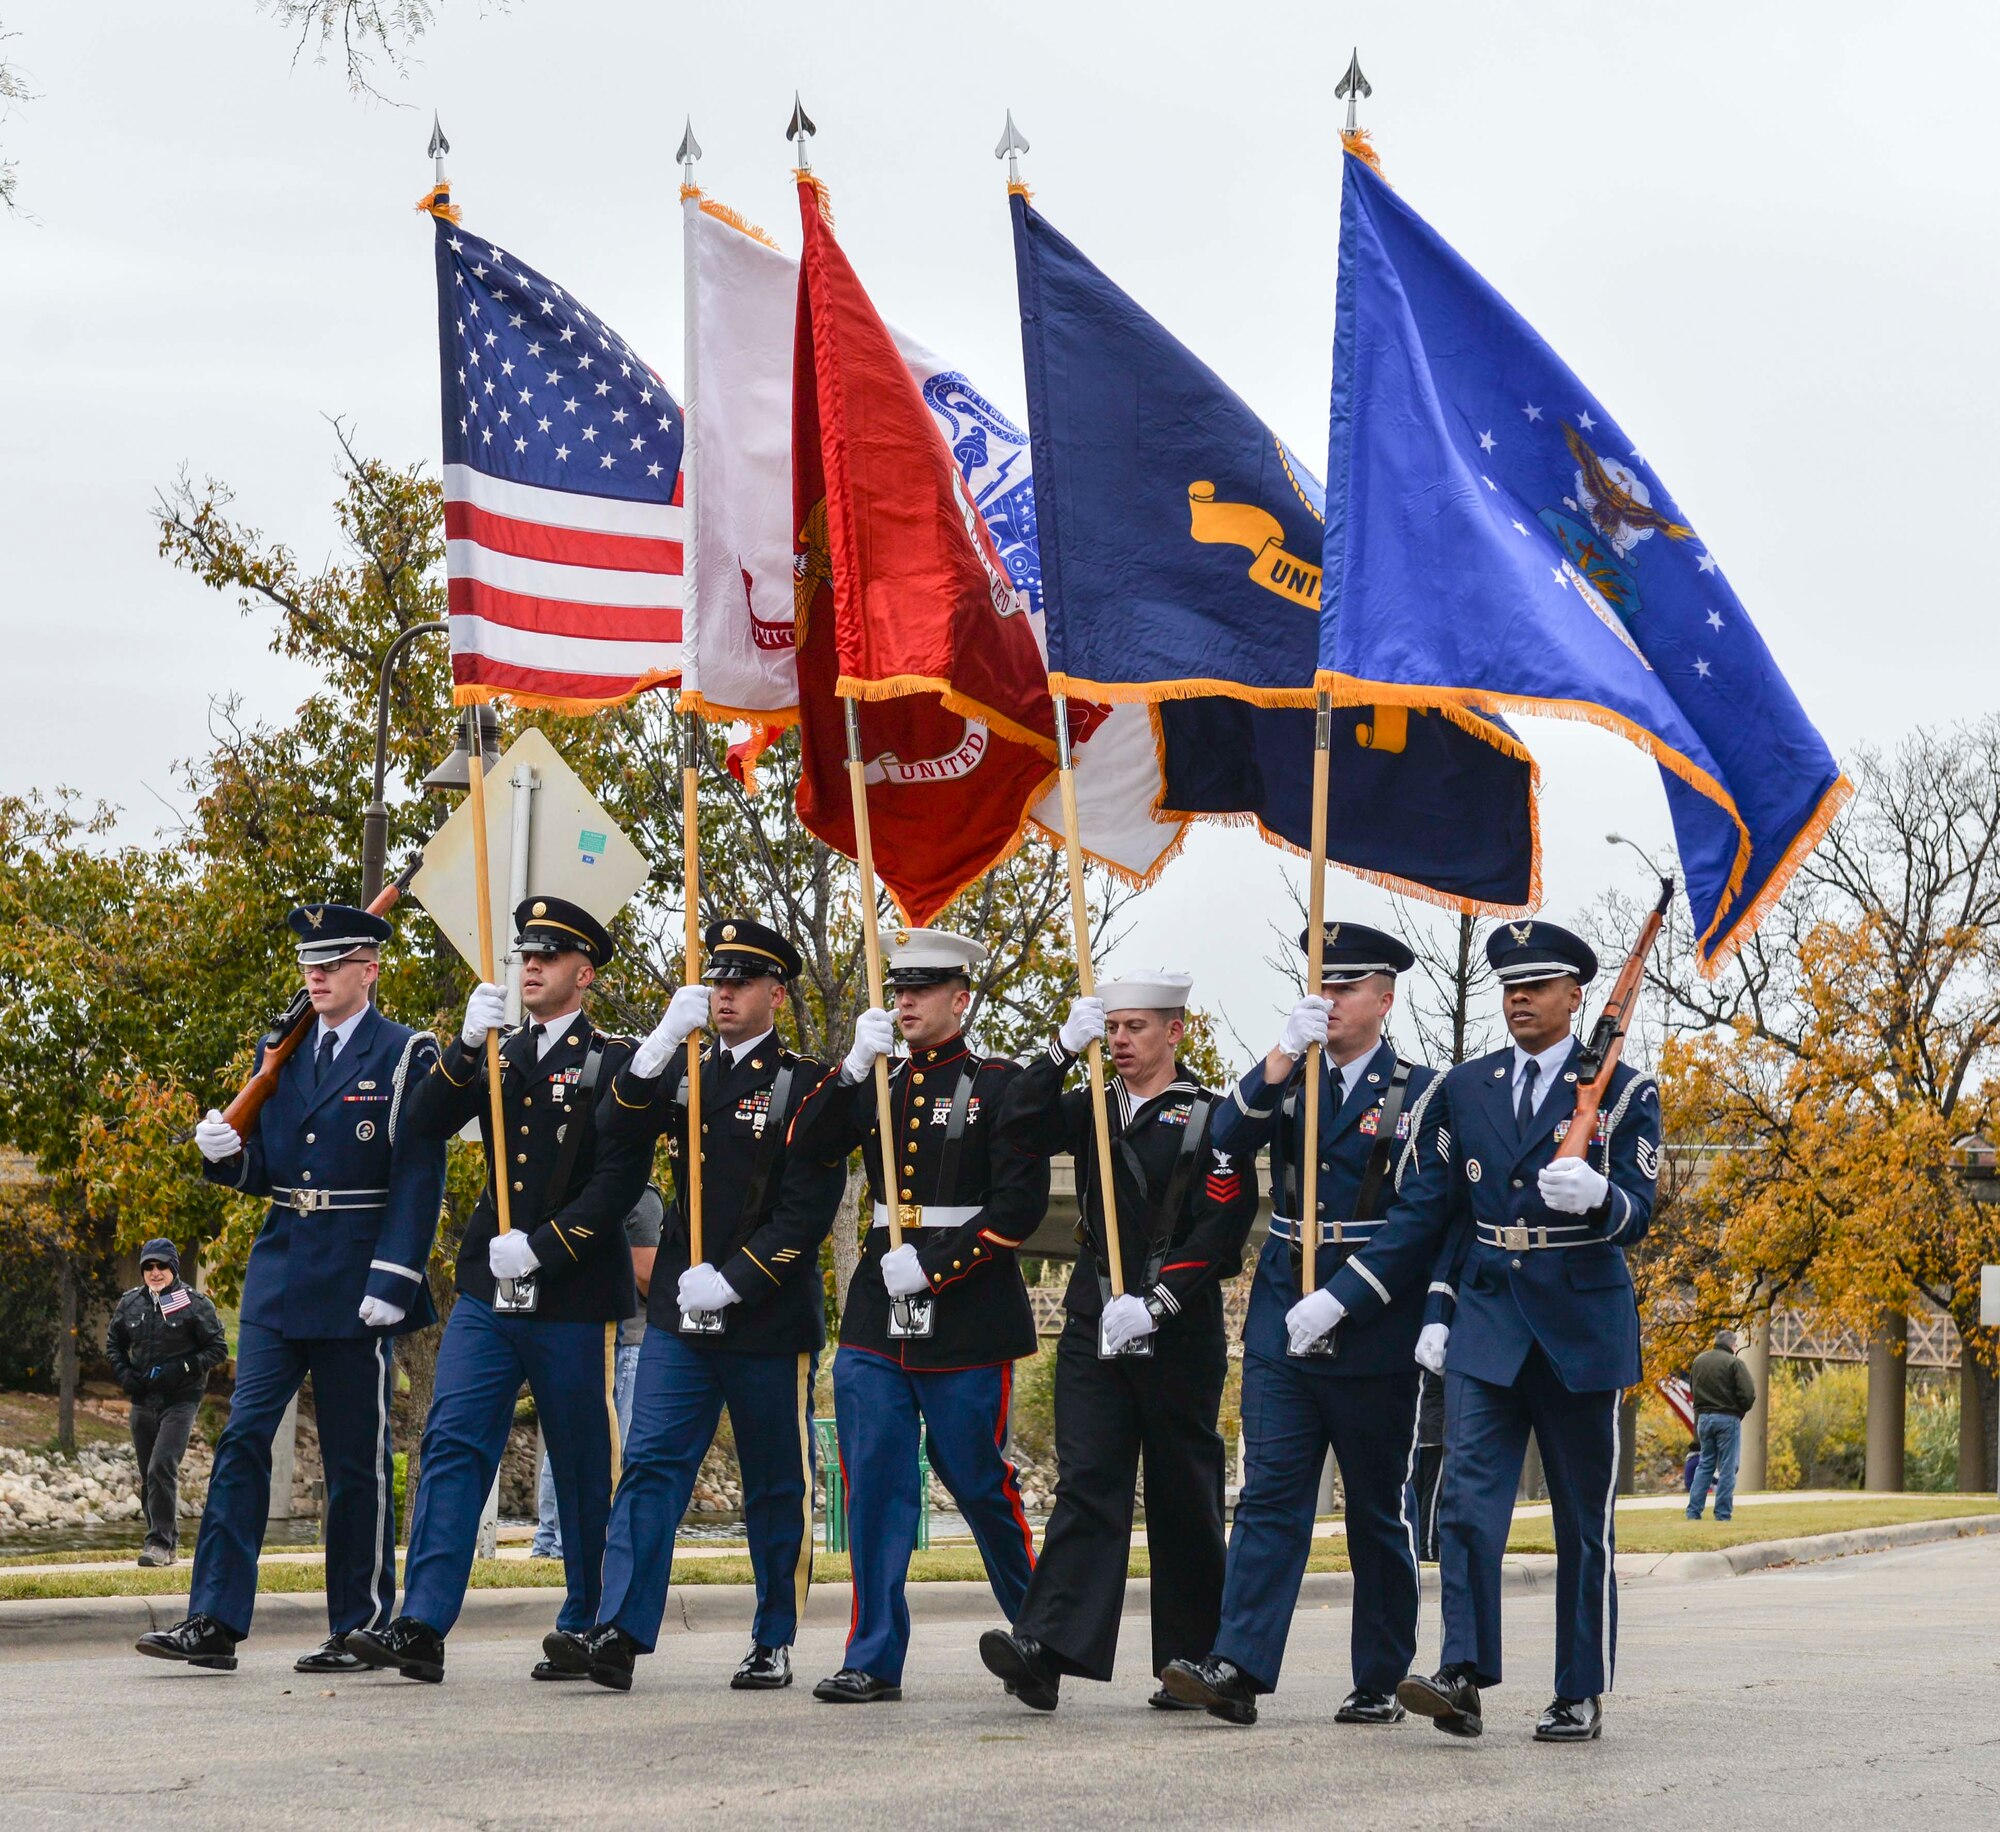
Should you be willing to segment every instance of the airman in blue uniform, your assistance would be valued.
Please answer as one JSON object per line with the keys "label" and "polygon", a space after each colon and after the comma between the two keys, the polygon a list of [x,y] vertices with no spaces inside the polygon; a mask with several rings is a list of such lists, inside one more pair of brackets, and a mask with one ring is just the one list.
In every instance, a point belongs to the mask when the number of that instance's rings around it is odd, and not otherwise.
{"label": "airman in blue uniform", "polygon": [[1536,1725],[1536,1741],[1594,1740],[1601,1730],[1600,1695],[1612,1688],[1616,1630],[1613,1515],[1622,1392],[1641,1378],[1639,1323],[1626,1253],[1651,1223],[1661,1133],[1655,1083],[1620,1062],[1609,1082],[1584,1156],[1557,1158],[1577,1105],[1578,1073],[1572,1023],[1597,962],[1587,943],[1551,922],[1502,923],[1487,942],[1513,1044],[1448,1072],[1406,1201],[1441,1212],[1447,1225],[1418,1354],[1446,1375],[1446,1450],[1440,1518],[1443,1662],[1436,1675],[1407,1677],[1398,1697],[1456,1736],[1480,1734],[1480,1689],[1501,1682],[1501,1567],[1529,1431],[1535,1433],[1549,1487],[1557,1552],[1555,1697]]}
{"label": "airman in blue uniform", "polygon": [[[1271,1054],[1247,1074],[1217,1116],[1215,1143],[1246,1162],[1270,1144],[1272,1223],[1256,1272],[1245,1326],[1242,1415],[1247,1476],[1234,1518],[1220,1628],[1207,1659],[1175,1661],[1163,1675],[1168,1691],[1228,1722],[1255,1723],[1258,1695],[1274,1690],[1311,1545],[1321,1470],[1331,1449],[1344,1487],[1346,1540],[1355,1578],[1351,1636],[1352,1689],[1335,1715],[1341,1723],[1394,1723],[1405,1715],[1393,1692],[1415,1656],[1419,1567],[1407,1493],[1416,1450],[1419,1371],[1413,1355],[1443,1220],[1402,1205],[1399,1184],[1437,1079],[1434,1070],[1402,1060],[1383,1034],[1400,974],[1415,958],[1396,936],[1343,921],[1326,926],[1321,987],[1296,1003]],[[1300,1227],[1306,1059],[1312,1043],[1322,1044],[1316,1227]],[[1317,1235],[1314,1291],[1301,1297],[1301,1240]]]}
{"label": "airman in blue uniform", "polygon": [[296,907],[288,918],[316,1017],[246,1137],[211,1110],[195,1131],[206,1180],[272,1203],[250,1252],[240,1308],[236,1376],[229,1423],[218,1446],[194,1562],[188,1619],[139,1639],[142,1653],[224,1670],[236,1667],[235,1645],[250,1633],[271,1480],[273,1439],[287,1408],[310,1373],[327,1489],[326,1570],[330,1640],[297,1662],[300,1672],[344,1672],[361,1664],[345,1646],[348,1634],[387,1623],[394,1611],[396,1530],[390,1414],[394,1339],[436,1321],[426,1273],[444,1192],[444,1146],[409,1125],[409,1093],[438,1060],[434,1039],[384,1017],[370,1001],[390,924],[363,910],[333,902]]}

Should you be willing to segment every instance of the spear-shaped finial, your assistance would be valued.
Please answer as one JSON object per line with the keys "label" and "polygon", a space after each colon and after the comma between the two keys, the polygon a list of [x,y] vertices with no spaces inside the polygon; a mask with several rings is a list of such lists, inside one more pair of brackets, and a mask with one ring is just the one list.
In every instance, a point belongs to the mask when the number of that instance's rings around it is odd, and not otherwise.
{"label": "spear-shaped finial", "polygon": [[810,162],[806,142],[807,138],[816,135],[816,126],[803,109],[798,92],[795,91],[794,107],[786,132],[786,138],[794,144],[797,157],[797,168],[802,172],[810,172]]}
{"label": "spear-shaped finial", "polygon": [[1336,99],[1346,97],[1348,104],[1345,132],[1351,134],[1357,131],[1357,105],[1359,99],[1372,96],[1372,87],[1365,77],[1358,60],[1358,47],[1354,47],[1347,71],[1336,87]]}
{"label": "spear-shaped finial", "polygon": [[694,165],[702,156],[703,150],[692,130],[691,115],[685,121],[683,135],[675,156],[682,169],[682,184],[684,190],[695,190]]}
{"label": "spear-shaped finial", "polygon": [[1008,180],[1010,188],[1020,185],[1018,156],[1030,150],[1030,144],[1015,124],[1009,108],[1006,114],[1005,127],[994,153],[996,159],[1004,157],[1008,160]]}
{"label": "spear-shaped finial", "polygon": [[442,129],[438,115],[434,109],[433,129],[427,150],[434,161],[434,182],[440,186],[445,183],[444,158],[450,151],[450,144]]}

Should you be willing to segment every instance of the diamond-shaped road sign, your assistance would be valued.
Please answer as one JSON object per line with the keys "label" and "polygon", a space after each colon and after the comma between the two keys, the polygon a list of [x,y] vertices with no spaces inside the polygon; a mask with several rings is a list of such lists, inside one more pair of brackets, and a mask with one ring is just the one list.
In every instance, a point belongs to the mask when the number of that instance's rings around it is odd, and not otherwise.
{"label": "diamond-shaped road sign", "polygon": [[[576,902],[607,926],[646,880],[649,865],[538,728],[525,729],[487,774],[485,799],[496,972],[501,970],[514,936],[509,892],[515,793],[511,785],[518,766],[527,765],[535,772],[526,892]],[[472,812],[468,797],[432,838],[410,889],[462,957],[479,971]]]}

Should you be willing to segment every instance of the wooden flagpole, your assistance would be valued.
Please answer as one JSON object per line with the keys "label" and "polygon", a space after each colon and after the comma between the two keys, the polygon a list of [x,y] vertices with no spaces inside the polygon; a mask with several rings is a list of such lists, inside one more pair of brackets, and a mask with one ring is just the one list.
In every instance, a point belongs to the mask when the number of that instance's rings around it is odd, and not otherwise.
{"label": "wooden flagpole", "polygon": [[[1317,697],[1313,763],[1311,833],[1306,944],[1308,993],[1318,995],[1322,990],[1324,946],[1324,892],[1329,791],[1331,706],[1330,693],[1322,688]],[[1301,1213],[1296,1219],[1301,1247],[1300,1296],[1315,1290],[1317,1254],[1320,1242],[1317,1197],[1322,1045],[1310,1044],[1306,1055]]]}
{"label": "wooden flagpole", "polygon": [[[484,779],[486,765],[477,706],[466,708],[472,727],[468,780],[474,847],[476,925],[481,979],[490,985],[496,978],[492,916],[490,864]],[[510,1188],[506,1173],[506,1135],[501,1078],[500,1040],[497,1031],[487,1030],[486,1045],[492,1172],[498,1230],[503,1235],[511,1230]]]}
{"label": "wooden flagpole", "polygon": [[[1055,694],[1053,698],[1073,933],[1081,995],[1094,998],[1096,988],[1091,949],[1066,694]],[[1111,1290],[1114,1298],[1125,1294],[1122,1248],[1117,1212],[1108,1112],[1101,1043],[1093,1038],[1086,1053]]]}
{"label": "wooden flagpole", "polygon": [[[870,1006],[885,1009],[882,955],[876,914],[878,897],[856,700],[843,697],[848,769],[863,907],[861,911]],[[887,1057],[877,1057],[874,1064],[880,1164],[891,1251],[904,1245],[894,1178],[898,1142],[894,1135]]]}

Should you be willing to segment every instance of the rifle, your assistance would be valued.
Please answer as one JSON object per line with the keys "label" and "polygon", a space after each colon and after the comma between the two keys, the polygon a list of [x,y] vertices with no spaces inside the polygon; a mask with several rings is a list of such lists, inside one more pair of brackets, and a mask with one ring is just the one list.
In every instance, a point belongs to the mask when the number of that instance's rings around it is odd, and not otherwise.
{"label": "rifle", "polygon": [[1626,1030],[1641,989],[1645,964],[1671,904],[1675,888],[1673,878],[1663,879],[1660,898],[1646,918],[1635,945],[1621,969],[1607,1001],[1574,1062],[1577,1084],[1575,1110],[1554,1158],[1583,1158],[1594,1134],[1602,1100],[1620,1058]]}
{"label": "rifle", "polygon": [[[262,1107],[276,1090],[281,1070],[309,1031],[314,1015],[309,992],[302,987],[265,1030],[263,1060],[224,1110],[221,1117],[246,1138]],[[414,853],[396,878],[383,888],[367,906],[368,914],[385,915],[399,901],[423,862],[423,852]]]}

